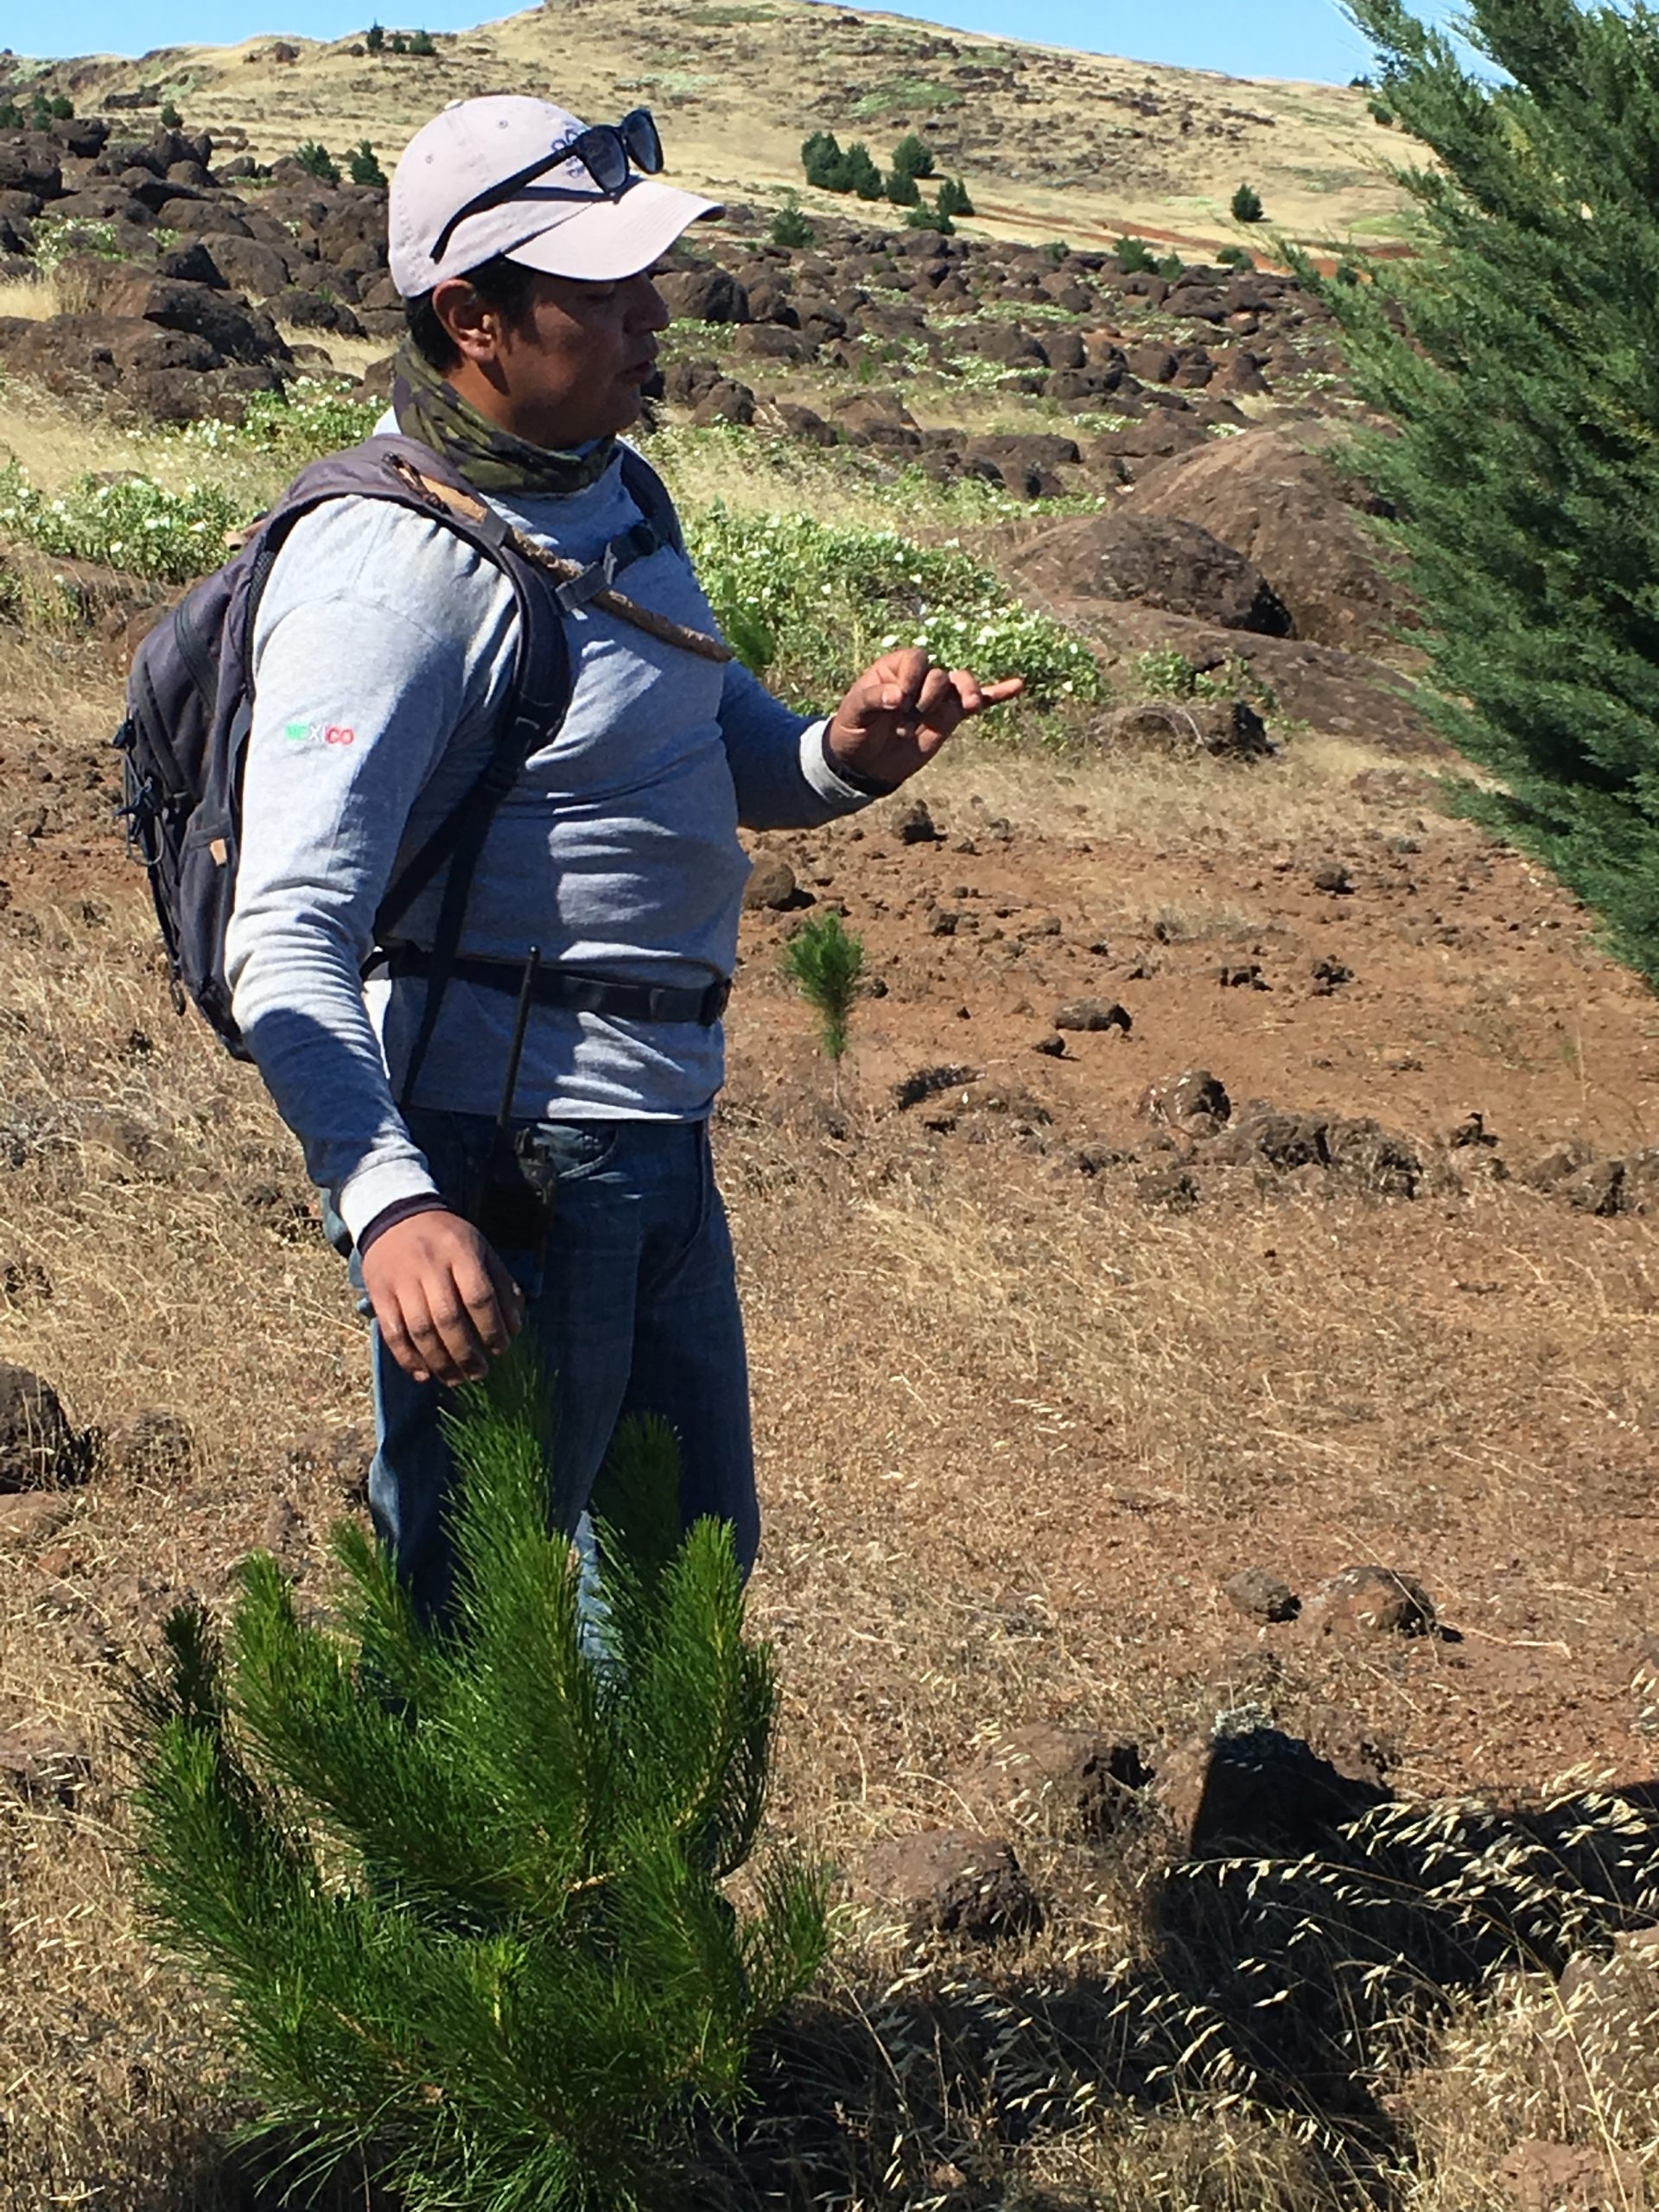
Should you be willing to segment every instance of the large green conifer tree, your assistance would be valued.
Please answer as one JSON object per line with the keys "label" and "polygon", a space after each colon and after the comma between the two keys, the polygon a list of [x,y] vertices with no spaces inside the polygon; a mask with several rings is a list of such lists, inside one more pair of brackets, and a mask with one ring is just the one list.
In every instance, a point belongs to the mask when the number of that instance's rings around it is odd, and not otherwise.
{"label": "large green conifer tree", "polygon": [[1363,466],[1396,508],[1413,582],[1428,623],[1436,720],[1460,750],[1501,778],[1502,792],[1471,802],[1551,865],[1606,919],[1617,950],[1659,982],[1659,21],[1650,6],[1583,7],[1570,0],[1470,0],[1470,35],[1502,75],[1468,67],[1451,41],[1394,0],[1352,0],[1353,19],[1377,44],[1386,106],[1438,159],[1401,174],[1417,205],[1425,241],[1419,259],[1381,269],[1375,285],[1327,285],[1363,396],[1393,419],[1398,434],[1369,439]]}

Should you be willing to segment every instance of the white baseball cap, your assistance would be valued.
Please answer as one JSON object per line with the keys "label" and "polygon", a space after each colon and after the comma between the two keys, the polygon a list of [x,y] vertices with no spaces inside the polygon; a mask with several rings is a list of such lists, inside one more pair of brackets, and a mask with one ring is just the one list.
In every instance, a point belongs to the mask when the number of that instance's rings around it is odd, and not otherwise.
{"label": "white baseball cap", "polygon": [[578,138],[587,126],[554,104],[524,96],[494,95],[452,103],[424,125],[407,145],[395,169],[389,201],[390,273],[400,295],[410,299],[500,255],[545,273],[591,281],[619,280],[651,266],[694,220],[722,212],[720,205],[632,172],[623,190],[608,196],[576,157],[548,168],[505,198],[456,219],[471,201],[494,192]]}

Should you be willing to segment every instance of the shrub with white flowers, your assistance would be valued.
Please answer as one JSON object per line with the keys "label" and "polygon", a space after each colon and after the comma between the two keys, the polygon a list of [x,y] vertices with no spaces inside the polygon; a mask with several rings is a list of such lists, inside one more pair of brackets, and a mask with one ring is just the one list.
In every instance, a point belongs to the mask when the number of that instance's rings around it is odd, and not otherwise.
{"label": "shrub with white flowers", "polygon": [[246,519],[235,496],[214,486],[193,485],[176,493],[143,478],[101,482],[88,475],[58,496],[49,496],[30,484],[15,460],[0,470],[0,531],[22,539],[51,555],[87,560],[134,575],[170,582],[187,582],[213,569],[226,558],[225,534]]}
{"label": "shrub with white flowers", "polygon": [[685,519],[689,548],[717,618],[745,660],[783,695],[806,706],[822,704],[860,666],[895,647],[921,646],[943,665],[966,666],[986,677],[1021,676],[1029,702],[1042,707],[1100,696],[1098,664],[1084,642],[1061,625],[1020,605],[995,573],[954,545],[921,548],[894,531],[830,526],[803,514],[739,515],[716,505]]}

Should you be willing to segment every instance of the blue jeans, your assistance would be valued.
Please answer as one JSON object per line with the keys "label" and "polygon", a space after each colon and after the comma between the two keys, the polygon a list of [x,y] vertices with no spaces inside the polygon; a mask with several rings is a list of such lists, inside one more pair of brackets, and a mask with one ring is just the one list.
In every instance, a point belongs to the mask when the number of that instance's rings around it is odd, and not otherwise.
{"label": "blue jeans", "polygon": [[[683,1527],[706,1516],[727,1520],[745,1573],[753,1564],[759,1537],[746,1357],[729,1232],[714,1174],[706,1124],[641,1121],[527,1124],[551,1198],[550,1231],[541,1251],[501,1244],[500,1256],[525,1294],[525,1330],[555,1383],[552,1516],[573,1537],[586,1534],[586,1507],[619,1419],[632,1414],[658,1414],[677,1433],[682,1453],[680,1508]],[[438,1418],[450,1395],[438,1383],[414,1383],[385,1350],[377,1326],[372,1333],[378,1448],[370,1475],[370,1504],[376,1528],[423,1615],[442,1618],[451,1599],[454,1564],[444,1522],[454,1471]],[[414,1109],[406,1119],[447,1201],[461,1210],[491,1150],[493,1128],[487,1117]]]}

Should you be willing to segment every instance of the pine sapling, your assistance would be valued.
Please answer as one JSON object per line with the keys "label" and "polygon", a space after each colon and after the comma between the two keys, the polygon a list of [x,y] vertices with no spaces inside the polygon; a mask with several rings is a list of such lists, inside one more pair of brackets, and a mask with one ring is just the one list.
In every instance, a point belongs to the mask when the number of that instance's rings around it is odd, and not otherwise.
{"label": "pine sapling", "polygon": [[462,1394],[452,1437],[459,1478],[450,1523],[459,1562],[454,1616],[439,1626],[419,1617],[382,1554],[354,1522],[334,1535],[340,1592],[334,1619],[303,1611],[274,1559],[251,1558],[223,1643],[201,1609],[180,1608],[167,1624],[164,1676],[137,1692],[142,1870],[165,1940],[222,1990],[256,2119],[248,2133],[274,2140],[296,2195],[354,2157],[410,2212],[635,2212],[668,2201],[696,2163],[696,2128],[741,2107],[753,2035],[813,1977],[827,1948],[824,1884],[817,1869],[781,1859],[763,1866],[741,1916],[722,1891],[757,1841],[769,1770],[774,1688],[771,1652],[744,1636],[742,1581],[728,1525],[709,1519],[681,1535],[677,1447],[663,1423],[635,1421],[620,1430],[593,1501],[600,1561],[590,1581],[560,1530],[545,1393],[530,1362],[516,1351]]}
{"label": "pine sapling", "polygon": [[788,942],[783,953],[785,970],[804,999],[819,1016],[822,1046],[833,1062],[833,1095],[839,1104],[840,1064],[847,1050],[849,1022],[865,963],[862,940],[845,930],[839,915],[832,910],[806,921]]}

